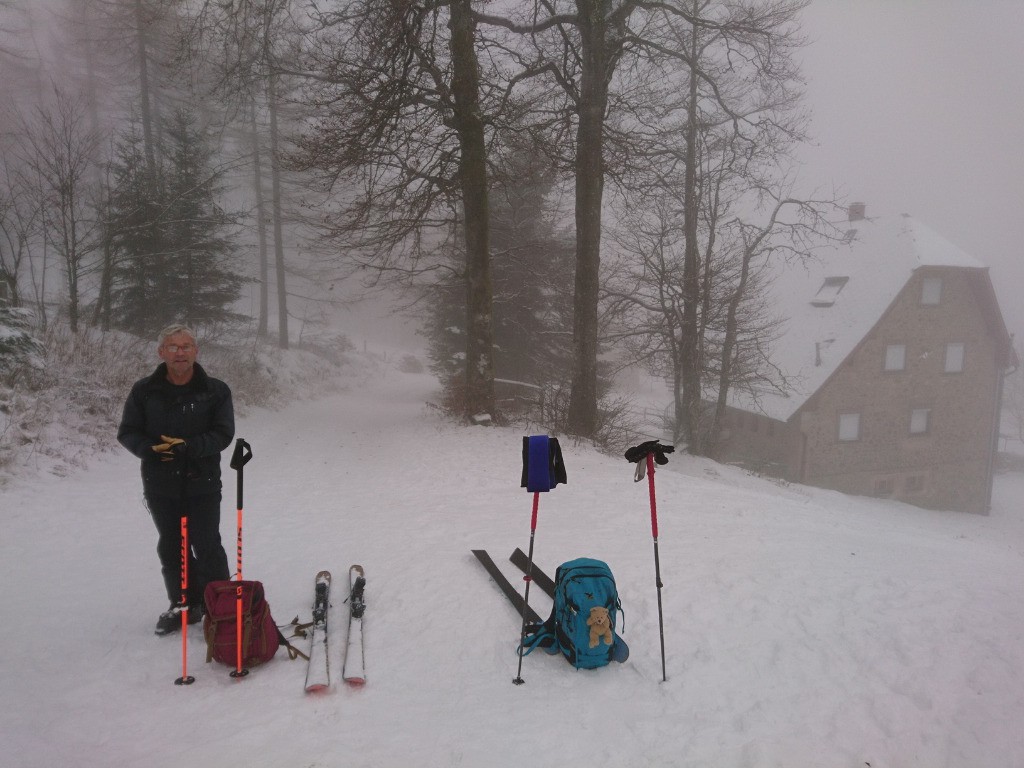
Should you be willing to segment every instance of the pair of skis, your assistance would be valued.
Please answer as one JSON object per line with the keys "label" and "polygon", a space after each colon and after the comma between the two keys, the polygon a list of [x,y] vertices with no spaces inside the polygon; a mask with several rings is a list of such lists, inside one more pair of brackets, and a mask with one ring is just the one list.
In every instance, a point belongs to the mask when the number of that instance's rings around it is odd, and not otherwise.
{"label": "pair of skis", "polygon": [[[491,557],[485,550],[471,550],[474,555],[521,616],[525,616],[527,623],[532,624],[538,624],[543,623],[543,619],[526,603],[524,598],[500,570]],[[535,564],[532,568],[531,578],[549,597],[554,598],[554,581]],[[527,556],[518,547],[509,560],[526,573],[528,562]]]}
{"label": "pair of skis", "polygon": [[[306,692],[322,691],[330,686],[329,653],[329,634],[328,615],[330,604],[331,575],[329,571],[322,571],[316,574],[313,611],[313,622],[311,626],[311,646],[305,684]],[[349,570],[349,629],[342,673],[343,680],[348,684],[358,686],[366,683],[364,657],[362,623],[365,607],[364,592],[366,580],[362,565],[352,565]]]}

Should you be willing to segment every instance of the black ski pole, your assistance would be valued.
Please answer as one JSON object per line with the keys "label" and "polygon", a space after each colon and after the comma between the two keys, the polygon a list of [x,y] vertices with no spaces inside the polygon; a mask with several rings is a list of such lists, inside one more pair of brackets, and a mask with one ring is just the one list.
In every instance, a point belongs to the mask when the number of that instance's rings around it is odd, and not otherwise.
{"label": "black ski pole", "polygon": [[662,597],[662,590],[663,584],[660,572],[660,563],[658,537],[658,529],[654,477],[655,470],[654,453],[648,453],[646,459],[649,482],[652,533],[653,539],[659,625],[660,645],[663,676],[663,682],[667,680],[664,630]]}

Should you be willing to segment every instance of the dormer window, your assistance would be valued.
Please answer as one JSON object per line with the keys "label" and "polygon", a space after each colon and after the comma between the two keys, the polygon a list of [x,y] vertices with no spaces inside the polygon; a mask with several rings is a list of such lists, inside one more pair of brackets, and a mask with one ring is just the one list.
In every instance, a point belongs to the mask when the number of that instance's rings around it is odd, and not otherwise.
{"label": "dormer window", "polygon": [[822,285],[811,302],[812,306],[823,307],[833,306],[839,294],[850,278],[843,276],[837,276],[835,277],[826,277]]}
{"label": "dormer window", "polygon": [[922,290],[920,303],[923,305],[937,305],[940,303],[942,288],[942,279],[937,277],[927,277],[922,279]]}

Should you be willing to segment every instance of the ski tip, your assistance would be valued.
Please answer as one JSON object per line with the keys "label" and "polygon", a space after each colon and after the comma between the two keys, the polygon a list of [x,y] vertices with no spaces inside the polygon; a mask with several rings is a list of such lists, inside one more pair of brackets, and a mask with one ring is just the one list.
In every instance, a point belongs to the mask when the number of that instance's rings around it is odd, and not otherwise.
{"label": "ski tip", "polygon": [[346,678],[345,683],[353,687],[363,687],[366,682],[365,678],[354,678]]}
{"label": "ski tip", "polygon": [[330,571],[322,570],[317,573],[315,579],[318,581],[324,580],[331,581],[331,575]]}
{"label": "ski tip", "polygon": [[329,685],[325,683],[316,683],[314,684],[307,685],[305,689],[306,693],[320,693],[329,690]]}
{"label": "ski tip", "polygon": [[351,572],[356,572],[360,574],[360,575],[364,574],[364,569],[362,565],[356,564],[351,565],[349,571]]}

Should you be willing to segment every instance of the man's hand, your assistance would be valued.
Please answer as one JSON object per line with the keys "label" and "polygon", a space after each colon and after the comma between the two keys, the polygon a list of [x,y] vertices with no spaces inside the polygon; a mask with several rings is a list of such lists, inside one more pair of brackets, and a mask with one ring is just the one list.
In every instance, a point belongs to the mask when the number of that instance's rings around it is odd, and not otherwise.
{"label": "man's hand", "polygon": [[164,442],[151,446],[152,450],[160,455],[161,461],[173,461],[174,457],[183,455],[186,447],[186,441],[180,438],[163,435],[159,438]]}

